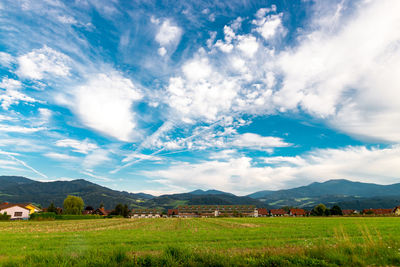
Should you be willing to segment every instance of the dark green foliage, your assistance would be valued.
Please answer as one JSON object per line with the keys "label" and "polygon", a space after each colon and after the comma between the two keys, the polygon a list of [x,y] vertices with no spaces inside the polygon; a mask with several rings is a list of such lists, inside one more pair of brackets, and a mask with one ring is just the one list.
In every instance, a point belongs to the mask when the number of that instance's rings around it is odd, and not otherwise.
{"label": "dark green foliage", "polygon": [[8,215],[8,214],[4,212],[2,215],[0,212],[0,221],[10,220],[11,216],[12,215]]}
{"label": "dark green foliage", "polygon": [[64,201],[63,208],[63,214],[78,215],[82,214],[82,211],[84,207],[84,203],[82,199],[82,198],[74,196],[69,195]]}
{"label": "dark green foliage", "polygon": [[126,205],[118,204],[113,211],[111,215],[117,215],[121,216],[125,218],[129,217],[130,209],[129,211],[128,205],[124,204]]}
{"label": "dark green foliage", "polygon": [[334,205],[330,210],[330,215],[343,215],[341,208],[337,205]]}
{"label": "dark green foliage", "polygon": [[55,205],[54,206],[54,202],[51,202],[51,203],[47,209],[47,213],[48,212],[58,213],[58,211]]}
{"label": "dark green foliage", "polygon": [[56,213],[54,212],[43,212],[39,213],[36,213],[30,214],[30,220],[40,221],[49,220],[55,220],[56,218]]}
{"label": "dark green foliage", "polygon": [[323,216],[327,215],[327,209],[325,205],[323,204],[319,204],[317,205],[312,209],[311,214],[315,216]]}

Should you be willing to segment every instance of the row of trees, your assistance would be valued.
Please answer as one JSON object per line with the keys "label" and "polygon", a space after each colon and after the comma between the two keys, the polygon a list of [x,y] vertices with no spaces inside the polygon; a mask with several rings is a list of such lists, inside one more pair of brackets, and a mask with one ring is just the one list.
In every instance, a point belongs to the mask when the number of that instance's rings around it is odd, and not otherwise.
{"label": "row of trees", "polygon": [[[85,205],[83,199],[80,197],[70,195],[66,197],[63,203],[63,214],[74,215],[81,215]],[[128,217],[130,212],[128,205],[118,204],[115,208],[110,214],[111,215],[115,215],[119,216]],[[59,213],[59,209],[55,206],[53,202],[52,202],[47,209],[48,213],[49,212]],[[94,211],[93,207],[88,206],[84,209],[86,210],[90,210]],[[99,208],[104,208],[104,205],[101,203]]]}
{"label": "row of trees", "polygon": [[320,216],[339,215],[343,215],[341,208],[339,206],[335,205],[331,208],[330,209],[328,208],[323,204],[318,204],[312,209],[311,214],[312,215],[316,216]]}

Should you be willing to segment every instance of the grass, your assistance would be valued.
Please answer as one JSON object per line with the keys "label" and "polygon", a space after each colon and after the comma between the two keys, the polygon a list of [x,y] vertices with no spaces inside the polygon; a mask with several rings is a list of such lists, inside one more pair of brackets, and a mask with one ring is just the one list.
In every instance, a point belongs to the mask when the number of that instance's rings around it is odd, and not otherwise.
{"label": "grass", "polygon": [[172,266],[232,266],[236,265],[247,266],[333,266],[400,265],[400,218],[390,217],[343,217],[321,218],[312,217],[308,218],[251,218],[139,219],[118,219],[59,221],[26,221],[0,222],[0,266]]}

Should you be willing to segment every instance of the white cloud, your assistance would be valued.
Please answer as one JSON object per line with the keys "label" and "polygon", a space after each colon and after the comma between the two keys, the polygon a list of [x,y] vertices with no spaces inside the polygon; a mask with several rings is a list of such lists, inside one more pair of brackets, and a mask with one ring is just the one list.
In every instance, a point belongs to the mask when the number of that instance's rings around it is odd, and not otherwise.
{"label": "white cloud", "polygon": [[182,32],[181,28],[175,25],[168,19],[165,19],[159,28],[157,33],[155,37],[155,40],[162,46],[166,46],[176,42],[180,39]]}
{"label": "white cloud", "polygon": [[250,149],[263,150],[272,151],[272,148],[277,147],[287,147],[291,145],[291,144],[285,142],[282,138],[274,137],[267,136],[267,137],[252,133],[245,133],[235,137],[231,144],[235,147],[246,148]]}
{"label": "white cloud", "polygon": [[333,8],[335,19],[341,22],[336,24],[327,24],[325,18],[318,29],[303,37],[303,40],[298,47],[284,52],[279,56],[278,65],[283,75],[283,86],[274,96],[275,105],[280,106],[282,110],[295,109],[299,106],[307,112],[317,117],[324,118],[335,127],[355,136],[390,142],[400,142],[400,127],[398,123],[400,116],[400,77],[400,48],[398,44],[400,40],[400,17],[398,11],[400,7],[400,2],[391,0],[382,1],[366,1],[361,3],[355,13],[345,17],[336,15],[337,11]]}
{"label": "white cloud", "polygon": [[155,37],[156,42],[158,42],[160,46],[158,50],[158,54],[161,56],[165,56],[166,55],[168,51],[173,52],[178,44],[181,38],[182,33],[182,29],[178,26],[173,23],[170,19],[166,19],[159,25],[160,24],[160,20],[152,17],[151,22],[156,24],[160,26],[159,27],[157,33]]}
{"label": "white cloud", "polygon": [[273,38],[278,34],[282,34],[285,32],[284,28],[282,24],[282,19],[283,13],[275,14],[273,14],[266,16],[259,11],[262,11],[266,9],[260,9],[257,13],[257,19],[253,20],[253,24],[257,25],[257,28],[254,30],[257,32],[267,41],[271,40]]}
{"label": "white cloud", "polygon": [[82,164],[82,165],[87,171],[91,170],[101,164],[111,161],[111,159],[109,156],[109,151],[103,149],[99,149],[95,150],[86,156]]}
{"label": "white cloud", "polygon": [[16,72],[19,76],[32,79],[41,79],[46,78],[46,75],[51,75],[64,77],[69,75],[71,69],[70,65],[72,61],[68,56],[49,47],[45,46],[40,49],[36,49],[28,53],[17,58],[19,66],[17,72]]}
{"label": "white cloud", "polygon": [[0,124],[0,132],[7,132],[24,133],[32,133],[45,130],[47,129],[44,127],[36,127],[30,128],[21,126],[17,126]]}
{"label": "white cloud", "polygon": [[238,36],[238,38],[239,42],[237,46],[239,50],[241,50],[246,56],[250,57],[250,58],[254,56],[254,55],[257,51],[259,47],[259,45],[255,37],[251,35],[241,35],[243,36]]}
{"label": "white cloud", "polygon": [[0,52],[0,65],[7,67],[10,67],[12,63],[16,62],[15,61],[14,57],[9,54],[4,52]]}
{"label": "white cloud", "polygon": [[103,73],[91,76],[86,83],[75,88],[74,102],[70,103],[71,107],[85,125],[98,131],[122,141],[129,141],[133,139],[133,130],[136,126],[133,109],[133,103],[142,97],[140,92],[134,85],[131,80],[124,77],[119,73],[113,71],[107,74]]}
{"label": "white cloud", "polygon": [[80,158],[76,157],[66,154],[53,152],[49,152],[44,154],[46,157],[60,161],[78,161],[79,159]]}
{"label": "white cloud", "polygon": [[[2,93],[0,96],[0,100],[2,108],[6,110],[12,105],[16,105],[21,101],[30,103],[39,102],[33,98],[22,93],[20,90],[22,87],[22,85],[20,81],[8,78],[5,77],[0,84],[0,91]],[[1,90],[1,89],[5,89],[5,91]]]}
{"label": "white cloud", "polygon": [[397,182],[400,175],[400,146],[393,146],[385,149],[360,147],[349,147],[342,149],[324,149],[316,150],[302,156],[290,157],[275,157],[263,158],[270,166],[256,165],[252,159],[246,156],[234,155],[234,151],[229,151],[220,157],[215,157],[211,160],[198,163],[189,163],[181,162],[171,165],[168,169],[149,171],[144,171],[143,174],[168,187],[184,185],[188,190],[198,188],[208,189],[212,188],[242,194],[249,193],[265,189],[278,189],[303,185],[308,182],[319,181],[325,181],[331,179],[348,179],[356,181],[370,182],[388,184]]}
{"label": "white cloud", "polygon": [[162,56],[166,55],[167,51],[165,48],[166,47],[161,47],[158,49],[158,53],[161,57]]}
{"label": "white cloud", "polygon": [[56,146],[61,147],[71,147],[72,149],[72,151],[84,154],[88,154],[89,152],[94,150],[98,148],[98,147],[96,144],[92,143],[87,139],[81,141],[73,139],[64,139],[56,141]]}

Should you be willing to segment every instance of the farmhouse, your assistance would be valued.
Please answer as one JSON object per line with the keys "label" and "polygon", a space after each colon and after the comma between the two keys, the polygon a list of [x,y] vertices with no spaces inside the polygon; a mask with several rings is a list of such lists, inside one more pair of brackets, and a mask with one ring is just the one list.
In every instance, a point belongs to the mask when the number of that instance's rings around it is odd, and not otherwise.
{"label": "farmhouse", "polygon": [[0,212],[1,214],[5,213],[11,216],[11,220],[22,219],[29,219],[30,210],[23,205],[21,204],[17,204],[3,203],[1,204],[0,205]]}
{"label": "farmhouse", "polygon": [[305,216],[306,214],[305,210],[303,209],[290,209],[289,214],[289,215],[294,216]]}
{"label": "farmhouse", "polygon": [[31,203],[22,203],[22,205],[29,209],[30,213],[29,211],[29,214],[33,214],[33,213],[42,211],[42,209],[35,205]]}
{"label": "farmhouse", "polygon": [[344,209],[343,211],[342,209],[342,214],[345,215],[351,215],[359,213],[356,211],[358,210],[348,209]]}
{"label": "farmhouse", "polygon": [[95,210],[92,214],[106,216],[110,213],[107,211],[102,207],[103,208],[99,208]]}
{"label": "farmhouse", "polygon": [[178,217],[217,217],[219,216],[228,217],[232,216],[233,217],[243,216],[248,217],[258,217],[258,211],[254,205],[191,205],[187,206],[179,206],[177,210],[178,210]]}
{"label": "farmhouse", "polygon": [[159,210],[155,209],[133,209],[131,213],[131,218],[159,218],[161,217],[161,213]]}
{"label": "farmhouse", "polygon": [[368,214],[381,215],[391,215],[393,211],[393,209],[365,209],[361,212],[364,214]]}
{"label": "farmhouse", "polygon": [[270,216],[274,216],[272,217],[279,216],[283,216],[288,215],[285,210],[281,209],[271,209],[270,212]]}
{"label": "farmhouse", "polygon": [[269,213],[267,209],[263,208],[256,209],[258,210],[258,217],[265,217],[269,215]]}

